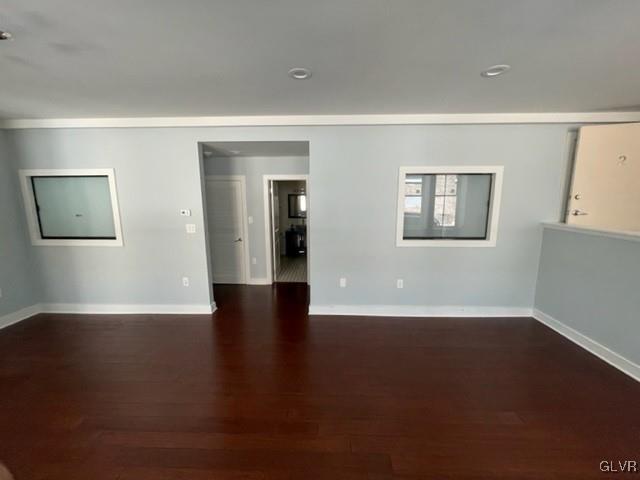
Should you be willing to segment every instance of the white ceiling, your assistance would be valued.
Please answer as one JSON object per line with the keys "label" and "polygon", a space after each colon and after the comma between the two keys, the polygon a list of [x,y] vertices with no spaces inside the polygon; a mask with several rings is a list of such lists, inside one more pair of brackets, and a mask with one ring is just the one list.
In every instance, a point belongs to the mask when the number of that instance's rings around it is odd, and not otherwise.
{"label": "white ceiling", "polygon": [[[571,112],[634,109],[640,104],[640,0],[107,0],[4,0],[0,8],[0,28],[12,31],[15,40],[0,42],[0,118],[269,115],[518,112]],[[480,78],[480,71],[495,63],[511,63],[513,70],[495,79]],[[294,81],[286,73],[293,66],[309,67],[314,73],[309,81]]]}
{"label": "white ceiling", "polygon": [[304,157],[309,155],[309,143],[300,141],[241,141],[239,142],[203,142],[203,152],[211,152],[211,157],[275,157],[298,156]]}

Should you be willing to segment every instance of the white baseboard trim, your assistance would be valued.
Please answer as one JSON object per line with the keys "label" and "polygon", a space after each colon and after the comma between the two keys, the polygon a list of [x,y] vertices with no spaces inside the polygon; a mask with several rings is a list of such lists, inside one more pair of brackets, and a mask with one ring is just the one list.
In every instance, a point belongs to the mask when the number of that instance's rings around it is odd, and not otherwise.
{"label": "white baseboard trim", "polygon": [[15,312],[10,313],[0,317],[0,329],[1,329],[14,324],[31,317],[41,312],[41,306],[38,304],[23,308]]}
{"label": "white baseboard trim", "polygon": [[192,305],[160,304],[84,304],[59,303],[41,304],[41,311],[48,313],[67,313],[90,314],[210,314],[216,311],[216,307],[215,303],[208,305],[202,305],[196,304]]}
{"label": "white baseboard trim", "polygon": [[249,285],[268,285],[272,283],[266,278],[250,278],[248,282],[246,283]]}
{"label": "white baseboard trim", "polygon": [[129,305],[107,304],[39,304],[33,305],[0,317],[0,329],[4,328],[41,313],[67,313],[90,314],[209,314],[213,313],[217,310],[216,303],[209,305]]}
{"label": "white baseboard trim", "polygon": [[533,316],[534,318],[576,344],[629,376],[637,381],[640,381],[640,366],[622,356],[587,336],[568,326],[539,310],[533,309]]}
{"label": "white baseboard trim", "polygon": [[309,305],[309,315],[334,315],[367,316],[408,317],[532,317],[532,309],[525,307],[497,307],[475,306],[434,306],[412,305]]}

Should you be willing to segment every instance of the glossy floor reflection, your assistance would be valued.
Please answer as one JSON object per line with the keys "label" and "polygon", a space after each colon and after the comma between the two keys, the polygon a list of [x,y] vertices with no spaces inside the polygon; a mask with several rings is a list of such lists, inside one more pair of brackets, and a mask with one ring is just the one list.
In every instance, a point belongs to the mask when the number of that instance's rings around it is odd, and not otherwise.
{"label": "glossy floor reflection", "polygon": [[600,460],[637,459],[640,434],[640,385],[531,319],[433,319],[306,316],[308,290],[303,284],[269,286],[215,286],[218,311],[213,316],[97,315],[41,315],[0,331],[0,459],[12,468],[17,480],[42,479],[182,479],[564,479],[607,478],[599,470]]}

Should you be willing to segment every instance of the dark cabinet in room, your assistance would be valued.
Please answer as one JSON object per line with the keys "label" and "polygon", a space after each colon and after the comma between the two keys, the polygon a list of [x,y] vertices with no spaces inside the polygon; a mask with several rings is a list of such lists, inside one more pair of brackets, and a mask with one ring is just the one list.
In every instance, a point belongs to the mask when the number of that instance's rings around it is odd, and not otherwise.
{"label": "dark cabinet in room", "polygon": [[293,257],[306,254],[306,226],[302,225],[293,226],[293,224],[285,233],[285,252],[287,257]]}

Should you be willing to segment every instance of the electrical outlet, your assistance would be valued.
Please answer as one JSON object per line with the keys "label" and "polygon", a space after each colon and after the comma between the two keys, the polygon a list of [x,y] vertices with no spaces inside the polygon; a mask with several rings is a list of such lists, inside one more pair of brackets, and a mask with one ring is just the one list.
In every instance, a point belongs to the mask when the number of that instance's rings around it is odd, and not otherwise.
{"label": "electrical outlet", "polygon": [[248,216],[248,224],[252,224],[254,223],[254,219],[253,216]]}
{"label": "electrical outlet", "polygon": [[254,265],[258,264],[257,263],[257,259],[256,257],[252,257],[251,259],[251,263]]}
{"label": "electrical outlet", "polygon": [[403,287],[403,279],[397,279],[396,284],[398,289],[402,289]]}
{"label": "electrical outlet", "polygon": [[339,280],[339,285],[341,288],[345,288],[347,285],[347,279],[345,277],[341,277]]}
{"label": "electrical outlet", "polygon": [[196,232],[196,225],[194,224],[186,224],[185,227],[187,233],[190,234],[195,234]]}
{"label": "electrical outlet", "polygon": [[182,283],[184,287],[189,287],[190,283],[189,282],[189,277],[183,277],[182,279]]}
{"label": "electrical outlet", "polygon": [[181,209],[180,211],[180,215],[182,216],[189,217],[191,216],[191,210],[189,209]]}

